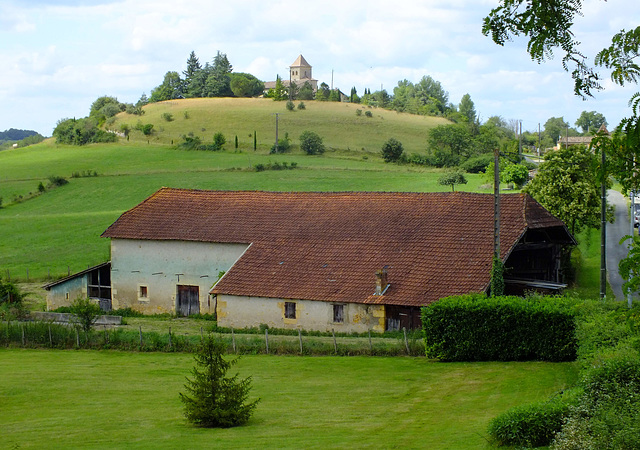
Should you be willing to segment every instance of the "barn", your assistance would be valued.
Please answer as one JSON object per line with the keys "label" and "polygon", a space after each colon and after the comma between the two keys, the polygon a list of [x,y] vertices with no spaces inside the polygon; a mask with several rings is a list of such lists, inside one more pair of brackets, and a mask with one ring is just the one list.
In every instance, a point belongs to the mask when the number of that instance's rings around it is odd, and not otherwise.
{"label": "barn", "polygon": [[[118,218],[101,236],[111,239],[111,297],[113,308],[129,307],[149,314],[167,312],[182,315],[216,312],[219,325],[237,328],[259,326],[357,332],[419,327],[420,308],[445,296],[489,290],[493,248],[493,195],[471,193],[315,192],[212,191],[163,188]],[[507,292],[518,294],[530,290],[558,291],[563,288],[562,256],[576,242],[564,225],[527,194],[501,194],[500,237]]]}

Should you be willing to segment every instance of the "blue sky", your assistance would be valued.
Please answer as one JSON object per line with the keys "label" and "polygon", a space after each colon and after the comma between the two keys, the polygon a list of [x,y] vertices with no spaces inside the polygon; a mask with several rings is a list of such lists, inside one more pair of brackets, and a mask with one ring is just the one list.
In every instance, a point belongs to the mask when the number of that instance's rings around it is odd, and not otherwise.
{"label": "blue sky", "polygon": [[[493,115],[522,120],[523,128],[534,131],[550,117],[562,117],[572,125],[583,110],[603,112],[611,126],[630,113],[627,102],[640,86],[617,87],[605,79],[605,90],[586,102],[574,96],[570,75],[562,70],[560,57],[540,65],[532,61],[526,52],[526,41],[518,40],[500,48],[481,33],[482,18],[498,3],[494,0],[428,0],[420,1],[358,0],[311,2],[291,0],[224,2],[217,0],[81,0],[45,1],[0,0],[0,131],[10,128],[33,129],[49,137],[59,118],[88,116],[90,104],[101,95],[116,96],[120,101],[133,103],[161,82],[166,71],[184,71],[189,54],[193,49],[203,65],[219,51],[226,53],[235,71],[248,72],[265,81],[288,75],[288,67],[301,53],[313,67],[313,77],[330,84],[333,70],[333,85],[348,93],[353,85],[361,95],[365,88],[393,90],[399,80],[419,81],[426,74],[441,82],[452,103],[457,103],[468,92],[482,121]],[[639,0],[584,0],[584,17],[577,19],[574,32],[589,57],[608,44],[612,35],[621,29],[633,29],[640,24]]]}

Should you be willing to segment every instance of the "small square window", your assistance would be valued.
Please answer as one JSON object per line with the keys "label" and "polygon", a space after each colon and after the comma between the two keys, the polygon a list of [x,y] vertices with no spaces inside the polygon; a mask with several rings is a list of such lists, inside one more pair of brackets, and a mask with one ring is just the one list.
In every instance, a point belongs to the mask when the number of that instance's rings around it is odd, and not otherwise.
{"label": "small square window", "polygon": [[288,319],[295,319],[296,317],[296,303],[294,302],[285,302],[285,318]]}
{"label": "small square window", "polygon": [[344,323],[344,305],[342,304],[334,304],[333,307],[333,322],[336,323]]}
{"label": "small square window", "polygon": [[140,286],[139,293],[139,297],[142,298],[147,298],[148,296],[148,287],[146,286]]}

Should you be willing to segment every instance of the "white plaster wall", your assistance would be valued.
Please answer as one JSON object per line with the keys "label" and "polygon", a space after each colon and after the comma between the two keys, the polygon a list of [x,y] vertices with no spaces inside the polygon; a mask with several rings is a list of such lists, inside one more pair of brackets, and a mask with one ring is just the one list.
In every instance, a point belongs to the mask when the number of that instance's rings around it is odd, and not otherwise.
{"label": "white plaster wall", "polygon": [[[147,314],[175,312],[177,285],[188,285],[199,286],[200,312],[214,314],[216,305],[210,300],[209,291],[218,278],[219,271],[228,271],[249,246],[248,244],[227,244],[184,241],[151,241],[145,240],[111,239],[111,259],[112,307],[116,309],[129,307]],[[147,298],[139,298],[140,285],[147,286]]]}
{"label": "white plaster wall", "polygon": [[85,298],[88,296],[87,283],[87,274],[83,276],[74,278],[50,288],[47,294],[47,310],[50,311],[62,306],[70,306],[72,302],[78,298]]}
{"label": "white plaster wall", "polygon": [[[384,331],[384,305],[367,305],[352,303],[344,303],[344,323],[333,323],[333,303],[320,301],[275,299],[271,298],[223,295],[217,295],[217,317],[219,326],[236,328],[255,327],[265,324],[273,328],[298,329],[321,331],[351,332]],[[284,314],[284,305],[286,301],[296,302],[296,319],[285,319]]]}

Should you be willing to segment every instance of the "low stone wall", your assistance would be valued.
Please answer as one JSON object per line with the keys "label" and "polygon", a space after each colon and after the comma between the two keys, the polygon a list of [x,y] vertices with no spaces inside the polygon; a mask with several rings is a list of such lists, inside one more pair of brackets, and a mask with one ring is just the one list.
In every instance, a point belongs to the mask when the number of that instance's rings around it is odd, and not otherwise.
{"label": "low stone wall", "polygon": [[[31,312],[31,317],[35,320],[56,322],[57,323],[70,323],[72,314],[68,313],[44,312]],[[122,316],[102,315],[98,317],[94,325],[122,325]]]}

